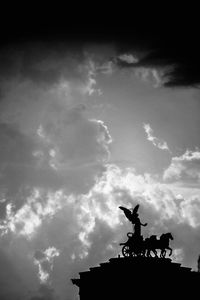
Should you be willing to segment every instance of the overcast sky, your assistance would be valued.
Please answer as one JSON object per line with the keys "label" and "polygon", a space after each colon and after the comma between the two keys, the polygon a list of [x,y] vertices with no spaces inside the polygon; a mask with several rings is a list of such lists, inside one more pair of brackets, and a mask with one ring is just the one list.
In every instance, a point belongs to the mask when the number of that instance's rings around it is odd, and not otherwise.
{"label": "overcast sky", "polygon": [[7,300],[23,299],[28,300],[68,300],[77,299],[78,290],[69,279],[79,277],[77,273],[119,254],[121,250],[119,243],[126,240],[126,233],[132,229],[119,208],[120,204],[130,208],[140,203],[140,214],[142,222],[148,222],[148,226],[142,229],[144,237],[171,231],[174,239],[171,245],[174,250],[173,259],[196,270],[198,256],[200,252],[200,142],[199,138],[200,118],[200,109],[199,74],[195,71],[200,61],[196,56],[198,48],[185,47],[181,52],[182,40],[175,44],[170,39],[140,38],[133,34],[130,36],[116,35],[93,38],[81,38],[42,41],[41,39],[18,42],[9,40],[3,43],[0,50],[0,287],[0,298]]}

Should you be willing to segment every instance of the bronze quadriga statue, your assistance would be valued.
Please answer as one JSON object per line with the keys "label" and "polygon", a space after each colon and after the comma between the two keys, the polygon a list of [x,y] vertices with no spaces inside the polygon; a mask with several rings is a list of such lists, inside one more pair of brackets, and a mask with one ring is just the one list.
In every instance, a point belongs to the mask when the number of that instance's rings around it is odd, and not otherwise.
{"label": "bronze quadriga statue", "polygon": [[147,226],[147,223],[144,224],[140,221],[138,212],[139,206],[140,205],[136,205],[136,206],[132,211],[126,208],[121,206],[119,207],[124,213],[128,220],[132,223],[134,232],[128,232],[127,234],[128,240],[124,243],[120,243],[120,245],[123,245],[122,252],[123,256],[127,257],[136,256],[142,256],[151,257],[153,251],[154,256],[158,258],[157,250],[160,250],[160,257],[164,258],[166,255],[168,250],[170,251],[169,255],[171,256],[172,252],[172,250],[169,246],[169,241],[174,239],[171,233],[166,233],[161,235],[159,239],[158,239],[156,235],[153,235],[148,238],[144,239],[141,233],[141,226]]}

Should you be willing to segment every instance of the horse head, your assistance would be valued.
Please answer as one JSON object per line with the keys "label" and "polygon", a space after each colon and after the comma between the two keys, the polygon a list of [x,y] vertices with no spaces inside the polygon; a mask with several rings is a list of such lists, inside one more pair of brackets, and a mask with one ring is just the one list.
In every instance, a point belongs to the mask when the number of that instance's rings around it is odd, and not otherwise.
{"label": "horse head", "polygon": [[173,240],[173,237],[171,233],[169,232],[162,235],[171,240]]}
{"label": "horse head", "polygon": [[167,233],[165,233],[160,236],[161,241],[163,239],[167,240],[166,239],[168,240],[170,240],[168,239],[173,240],[173,237],[171,233],[169,232]]}
{"label": "horse head", "polygon": [[169,231],[168,235],[169,239],[173,240],[174,239],[171,233]]}

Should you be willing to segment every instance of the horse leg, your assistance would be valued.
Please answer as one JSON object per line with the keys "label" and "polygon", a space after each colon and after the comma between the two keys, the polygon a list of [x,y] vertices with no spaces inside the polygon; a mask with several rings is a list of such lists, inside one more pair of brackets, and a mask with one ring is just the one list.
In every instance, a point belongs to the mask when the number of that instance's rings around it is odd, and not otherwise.
{"label": "horse leg", "polygon": [[148,257],[151,257],[151,250],[149,250],[148,255]]}
{"label": "horse leg", "polygon": [[163,254],[163,258],[165,258],[166,254],[167,253],[165,249],[164,248]]}
{"label": "horse leg", "polygon": [[166,254],[166,253],[165,249],[161,249],[160,257],[165,258]]}
{"label": "horse leg", "polygon": [[144,258],[145,256],[145,252],[144,247],[141,252],[141,254]]}
{"label": "horse leg", "polygon": [[171,251],[170,252],[169,256],[173,255],[172,254],[172,248],[168,247],[167,249]]}
{"label": "horse leg", "polygon": [[161,249],[160,255],[160,259],[161,258],[165,257],[163,255],[163,249]]}

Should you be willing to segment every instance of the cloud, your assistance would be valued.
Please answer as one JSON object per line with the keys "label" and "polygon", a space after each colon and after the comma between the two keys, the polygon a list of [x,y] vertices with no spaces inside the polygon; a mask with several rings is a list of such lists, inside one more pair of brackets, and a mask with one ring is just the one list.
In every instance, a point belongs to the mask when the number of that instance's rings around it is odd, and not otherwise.
{"label": "cloud", "polygon": [[[79,256],[83,255],[81,242],[78,238],[79,228],[73,207],[77,208],[77,195],[87,193],[105,169],[105,163],[109,160],[110,152],[109,147],[112,141],[108,128],[102,120],[87,118],[87,106],[83,103],[82,95],[75,84],[63,81],[47,88],[41,87],[30,81],[17,81],[9,82],[4,90],[4,97],[1,102],[1,125],[0,138],[3,145],[1,149],[1,216],[0,227],[2,233],[0,247],[4,247],[4,239],[10,242],[23,240],[24,256],[29,258],[27,264],[30,268],[27,277],[33,277],[36,283],[33,287],[24,277],[25,272],[21,275],[22,285],[21,289],[26,293],[37,294],[39,281],[45,282],[60,293],[62,298],[66,291],[66,283],[62,281],[65,277],[63,267],[70,268],[69,277],[73,270],[71,257],[74,252]],[[43,248],[48,249],[54,245],[58,250],[60,245],[64,254],[60,255],[62,262],[61,271],[54,269],[55,260],[50,263],[46,257],[36,262],[33,257],[36,250],[44,252]],[[61,274],[61,287],[57,286],[54,272]],[[19,250],[12,247],[12,264],[16,263],[15,258]],[[63,264],[65,254],[70,266]],[[32,297],[44,297],[40,295]],[[58,234],[61,230],[62,234]]]}
{"label": "cloud", "polygon": [[103,75],[101,74],[108,76],[114,73],[114,65],[110,58],[106,58],[105,60],[100,59],[100,57],[95,55],[94,53],[90,53],[86,52],[86,57],[88,57],[86,61],[85,66],[81,67],[86,69],[87,76],[87,80],[85,84],[83,85],[82,90],[83,94],[87,94],[90,96],[94,94],[98,95],[99,96],[103,94],[102,89],[98,88],[97,81],[96,79],[98,75]]}
{"label": "cloud", "polygon": [[0,63],[2,67],[0,74],[1,82],[4,82],[16,77],[22,81],[29,80],[43,86],[48,86],[57,83],[62,79],[74,82],[78,85],[82,82],[87,81],[88,74],[88,70],[86,66],[87,62],[84,56],[84,50],[82,45],[80,48],[75,47],[72,45],[61,43],[63,44],[55,43],[53,44],[44,40],[43,42],[26,42],[22,44],[18,43],[15,47],[10,47],[8,46],[0,50]]}
{"label": "cloud", "polygon": [[[2,49],[0,47],[0,63],[1,67],[0,76],[0,81],[1,95],[4,95],[10,87],[10,83],[17,80],[22,83],[27,81],[35,84],[35,86],[47,89],[62,82],[69,84],[80,94],[83,96],[101,95],[102,93],[96,78],[100,73],[107,76],[112,74],[113,72],[114,65],[111,58],[115,54],[115,50],[112,46],[107,45],[101,50],[101,44],[93,48],[82,43],[81,42],[78,48],[76,43],[70,43],[72,44],[55,42],[53,44],[44,40],[43,42],[25,42],[22,46],[20,43],[11,49],[9,46]],[[17,85],[15,81],[13,85]]]}
{"label": "cloud", "polygon": [[[0,71],[0,86],[1,90],[0,109],[0,141],[1,145],[0,154],[0,206],[1,210],[0,221],[0,249],[1,257],[5,256],[10,265],[3,267],[0,273],[0,284],[5,286],[0,293],[2,299],[8,298],[13,300],[17,297],[25,299],[63,299],[67,294],[72,295],[73,287],[66,283],[66,275],[70,282],[74,270],[78,269],[84,252],[83,237],[79,236],[81,227],[78,220],[79,199],[81,195],[87,194],[106,168],[105,164],[109,161],[112,139],[105,121],[89,117],[89,112],[93,104],[92,97],[98,93],[97,74],[110,75],[112,68],[112,63],[105,59],[98,63],[90,64],[88,57],[81,50],[72,54],[71,49],[67,53],[65,47],[55,51],[42,46],[40,50],[35,45],[32,49],[24,47],[24,52],[19,49],[11,51],[13,55],[4,53],[4,62],[5,68]],[[16,282],[8,278],[12,272]],[[73,254],[79,260],[74,265]],[[4,269],[11,269],[7,274]]]}
{"label": "cloud", "polygon": [[[125,232],[131,230],[131,226],[119,209],[119,205],[123,205],[130,208],[139,203],[140,205],[140,214],[141,220],[148,222],[148,226],[143,229],[143,233],[145,237],[153,234],[159,234],[169,231],[174,235],[173,248],[177,249],[174,253],[174,259],[182,262],[183,264],[195,267],[193,257],[198,257],[199,245],[197,237],[199,228],[199,214],[200,192],[193,191],[192,195],[182,190],[183,198],[180,200],[173,186],[160,182],[157,177],[153,177],[149,175],[140,175],[136,173],[134,169],[126,168],[122,169],[114,165],[108,165],[107,169],[88,194],[79,197],[80,205],[78,209],[78,223],[80,227],[80,232],[78,236],[81,243],[81,252],[73,255],[73,259],[77,260],[78,256],[83,262],[86,258],[95,263],[103,259],[102,251],[104,254],[104,258],[119,253],[120,249],[118,245],[123,239]],[[191,241],[195,247],[191,247]],[[103,249],[99,253],[97,249]],[[94,256],[93,250],[97,251]],[[104,242],[104,247],[100,244]],[[102,239],[107,236],[104,240]]]}
{"label": "cloud", "polygon": [[[95,231],[96,222],[103,222],[111,230],[115,229],[115,233],[113,236],[113,241],[110,241],[111,245],[115,239],[118,231],[120,233],[120,227],[125,220],[121,214],[121,212],[118,208],[119,205],[123,205],[131,207],[140,202],[143,211],[142,218],[149,220],[149,226],[148,230],[150,234],[156,229],[158,233],[167,228],[171,231],[170,222],[177,224],[187,224],[195,228],[196,228],[200,225],[196,222],[194,202],[191,198],[186,199],[180,204],[180,208],[177,204],[176,196],[171,188],[164,184],[160,183],[155,179],[147,175],[145,176],[137,175],[133,169],[124,169],[124,171],[116,166],[110,165],[103,176],[91,190],[90,193],[81,197],[80,206],[79,223],[82,228],[79,237],[83,245],[85,255],[87,256],[92,245],[92,240],[89,238],[94,235]],[[189,205],[193,208],[189,210]]]}
{"label": "cloud", "polygon": [[[160,32],[150,26],[150,21],[143,31],[136,26],[137,30],[132,25],[127,28],[116,28],[116,23],[114,28],[102,28],[96,31],[95,35],[87,33],[73,33],[69,34],[68,30],[62,34],[65,26],[56,33],[54,28],[52,28],[51,35],[51,39],[48,39],[49,33],[45,36],[44,31],[40,29],[37,33],[43,43],[35,41],[25,34],[27,43],[23,43],[21,47],[18,39],[15,47],[5,47],[1,51],[0,55],[1,73],[1,78],[10,77],[14,71],[26,78],[28,77],[38,82],[42,82],[46,84],[53,83],[58,80],[64,75],[66,79],[73,78],[81,78],[78,68],[71,67],[78,61],[82,62],[86,52],[101,65],[105,64],[109,61],[118,61],[118,66],[125,68],[133,67],[154,70],[159,73],[163,73],[161,77],[165,79],[160,83],[166,87],[188,87],[199,86],[200,78],[198,70],[200,65],[199,54],[199,46],[196,39],[198,24],[193,25],[183,22],[177,22],[180,26],[170,23],[166,20],[167,25],[163,25]],[[136,57],[132,54],[137,52],[138,62],[129,57]],[[21,27],[16,36],[23,31]],[[119,61],[119,57],[126,58]],[[162,19],[162,24],[166,23]],[[111,67],[106,70],[111,70]],[[107,61],[105,63],[105,56]]]}
{"label": "cloud", "polygon": [[177,262],[180,263],[183,261],[184,257],[184,253],[182,248],[175,248],[177,249],[173,249],[173,252],[172,259]]}
{"label": "cloud", "polygon": [[2,235],[6,234],[10,231],[16,235],[21,235],[27,237],[27,239],[31,239],[38,227],[41,226],[42,222],[46,217],[50,218],[55,215],[57,211],[61,209],[64,205],[60,203],[73,200],[71,198],[67,199],[62,190],[54,192],[45,192],[35,188],[30,196],[26,199],[26,203],[22,207],[16,211],[13,208],[14,204],[12,203],[7,204],[6,209],[6,216],[0,224],[1,232],[2,230]]}
{"label": "cloud", "polygon": [[35,252],[34,259],[35,264],[38,266],[38,276],[41,282],[41,284],[45,284],[48,282],[50,275],[51,272],[53,268],[53,264],[54,258],[60,255],[60,254],[59,250],[54,247],[50,247],[43,251],[39,251],[39,250]]}
{"label": "cloud", "polygon": [[121,64],[121,62],[124,63],[124,62],[128,64],[133,64],[138,62],[139,61],[137,57],[136,57],[131,54],[123,54],[119,56],[118,59],[120,62]]}
{"label": "cloud", "polygon": [[189,220],[189,222],[190,226],[195,227],[193,228],[199,227],[200,223],[200,200],[199,196],[194,195],[189,199],[185,201],[181,202],[181,206],[182,212],[184,217]]}
{"label": "cloud", "polygon": [[199,64],[199,60],[197,56],[196,48],[193,52],[188,43],[194,43],[195,37],[191,35],[187,42],[187,46],[185,42],[185,37],[180,35],[179,41],[175,39],[173,35],[167,37],[164,44],[161,39],[153,40],[153,47],[146,56],[142,58],[138,64],[138,66],[144,67],[159,68],[163,69],[163,74],[165,79],[164,84],[167,87],[187,87],[198,86],[199,82],[199,77],[196,70],[195,63]]}
{"label": "cloud", "polygon": [[135,76],[139,78],[145,82],[151,83],[155,89],[163,85],[164,81],[163,74],[164,73],[158,70],[153,68],[137,68],[135,71]]}
{"label": "cloud", "polygon": [[163,179],[167,181],[172,180],[180,181],[189,183],[192,179],[193,184],[195,182],[199,182],[200,174],[199,164],[200,160],[200,153],[198,149],[194,151],[190,150],[186,150],[186,151],[183,155],[176,157],[172,158],[170,166],[165,170],[163,175]]}
{"label": "cloud", "polygon": [[31,193],[33,188],[46,188],[52,190],[58,190],[63,188],[79,192],[86,190],[93,184],[95,176],[103,171],[105,162],[109,159],[109,146],[112,141],[107,128],[103,121],[94,119],[90,120],[87,116],[87,107],[73,85],[68,82],[61,82],[47,89],[39,86],[29,81],[13,81],[6,85],[4,96],[0,104],[1,108],[0,116],[1,120],[0,126],[1,154],[1,164],[0,168],[1,176],[1,185],[2,196],[7,200],[1,203],[2,208],[1,213],[5,215],[6,204],[14,202],[16,211],[20,207]]}
{"label": "cloud", "polygon": [[117,50],[118,56],[127,55],[127,53],[139,53],[137,62],[118,61],[117,65],[122,68],[135,68],[145,70],[155,70],[159,73],[161,72],[162,76],[160,76],[162,80],[161,83],[162,86],[171,88],[176,87],[182,88],[183,87],[199,87],[200,79],[198,71],[200,65],[199,52],[199,46],[195,37],[198,35],[197,28],[198,28],[197,24],[187,24],[182,20],[178,22],[180,26],[176,26],[173,22],[169,23],[168,21],[164,22],[162,19],[162,24],[166,23],[160,31],[156,31],[150,26],[145,26],[145,30],[134,30],[133,27],[131,33],[128,29],[122,30],[118,36],[113,36]]}
{"label": "cloud", "polygon": [[164,70],[161,68],[147,67],[140,65],[140,59],[147,54],[141,53],[139,53],[138,57],[131,55],[133,54],[127,54],[126,53],[119,55],[117,58],[113,59],[113,60],[118,67],[123,68],[131,68],[136,77],[147,83],[148,83],[152,84],[154,88],[157,88],[163,85],[166,81],[165,74]]}
{"label": "cloud", "polygon": [[[51,289],[62,298],[65,294],[74,293],[70,286],[66,286],[66,279],[76,277],[78,272],[118,254],[120,250],[119,243],[125,239],[126,232],[131,230],[131,226],[118,207],[122,205],[130,208],[139,203],[140,207],[140,217],[143,222],[148,222],[148,226],[143,229],[144,237],[154,234],[159,234],[169,231],[174,235],[173,248],[178,249],[174,254],[174,259],[181,261],[185,264],[189,264],[198,252],[199,246],[196,238],[199,228],[199,197],[185,196],[180,202],[170,185],[158,181],[158,177],[154,177],[148,174],[143,175],[139,174],[132,168],[121,168],[116,165],[107,164],[106,171],[96,178],[96,182],[87,193],[68,196],[64,190],[56,195],[52,193],[48,198],[45,194],[35,195],[34,201],[29,201],[28,216],[31,216],[30,211],[43,220],[39,227],[35,226],[35,233],[24,240],[23,249],[30,258],[29,263],[35,270],[33,274],[47,284],[47,288]],[[22,214],[21,225],[17,227],[16,222],[16,233],[10,238],[19,241],[25,237],[23,229],[26,223],[31,219]],[[4,239],[9,237],[9,232],[3,236]],[[16,215],[21,214],[19,209]]]}
{"label": "cloud", "polygon": [[162,150],[165,150],[170,152],[170,150],[166,142],[154,136],[153,135],[153,131],[151,127],[150,128],[150,124],[146,124],[144,123],[143,127],[147,135],[147,140],[148,140],[153,143],[154,146]]}

